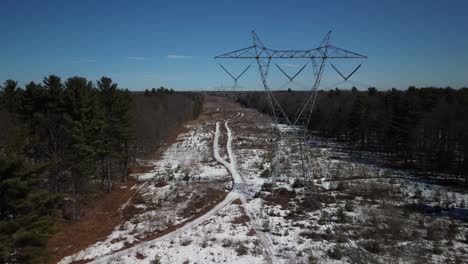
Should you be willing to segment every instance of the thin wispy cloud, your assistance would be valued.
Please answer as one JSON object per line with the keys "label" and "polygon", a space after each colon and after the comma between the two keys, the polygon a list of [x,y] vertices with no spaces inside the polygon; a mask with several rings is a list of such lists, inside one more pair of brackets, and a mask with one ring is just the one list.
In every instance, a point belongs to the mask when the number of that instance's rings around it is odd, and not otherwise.
{"label": "thin wispy cloud", "polygon": [[132,60],[137,60],[141,61],[150,60],[149,58],[141,57],[129,56],[125,58]]}
{"label": "thin wispy cloud", "polygon": [[170,59],[185,59],[192,58],[192,56],[182,55],[171,54],[167,55],[167,58]]}

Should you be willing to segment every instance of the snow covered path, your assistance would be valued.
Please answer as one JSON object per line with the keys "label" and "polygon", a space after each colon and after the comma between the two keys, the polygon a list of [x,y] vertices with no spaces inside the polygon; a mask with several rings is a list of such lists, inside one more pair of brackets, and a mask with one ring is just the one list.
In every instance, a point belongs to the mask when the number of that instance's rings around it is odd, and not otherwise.
{"label": "snow covered path", "polygon": [[[232,146],[232,132],[229,127],[228,125],[229,121],[228,121],[226,122],[225,123],[225,127],[228,133],[227,150],[230,162],[228,167],[227,168],[230,172],[233,178],[234,184],[240,184],[244,183],[244,181],[237,169],[237,162],[236,157],[233,153]],[[218,127],[219,123],[217,123]],[[225,166],[227,165],[223,163]]]}
{"label": "snow covered path", "polygon": [[215,159],[229,170],[230,170],[230,164],[222,158],[221,157],[219,153],[219,143],[220,129],[220,125],[218,121],[216,124],[216,128],[213,143],[213,155]]}
{"label": "snow covered path", "polygon": [[225,121],[225,127],[228,133],[227,150],[230,162],[230,164],[220,158],[218,151],[219,151],[218,141],[219,135],[219,122],[216,123],[216,130],[214,144],[215,157],[217,161],[223,164],[230,172],[233,178],[234,184],[233,191],[230,193],[235,193],[237,192],[245,210],[246,214],[250,219],[252,227],[255,231],[257,236],[265,251],[265,259],[267,263],[277,263],[274,260],[274,255],[272,251],[272,245],[266,234],[261,230],[261,226],[258,221],[255,217],[248,205],[245,194],[241,192],[241,188],[236,188],[236,186],[244,184],[244,180],[240,174],[237,169],[237,160],[232,148],[232,143],[233,137],[232,132],[228,125],[229,121]]}

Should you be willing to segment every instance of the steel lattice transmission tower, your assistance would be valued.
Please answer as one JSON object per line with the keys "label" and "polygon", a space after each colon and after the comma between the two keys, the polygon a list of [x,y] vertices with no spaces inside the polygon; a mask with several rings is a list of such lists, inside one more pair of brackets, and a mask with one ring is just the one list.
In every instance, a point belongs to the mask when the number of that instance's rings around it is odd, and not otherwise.
{"label": "steel lattice transmission tower", "polygon": [[[274,122],[274,127],[277,134],[275,156],[271,164],[270,171],[273,183],[276,184],[278,163],[283,159],[283,133],[280,128],[280,124],[299,127],[302,129],[302,135],[295,136],[299,141],[300,153],[302,168],[302,179],[306,187],[315,193],[309,158],[305,150],[306,135],[310,120],[317,96],[317,91],[320,84],[325,67],[328,60],[347,59],[366,59],[366,56],[337,47],[330,44],[331,31],[328,32],[318,47],[307,50],[284,50],[272,49],[265,46],[254,31],[252,31],[252,37],[253,45],[237,50],[216,56],[215,59],[248,59],[257,61],[260,74],[267,100]],[[268,77],[271,61],[282,59],[308,59],[313,68],[313,81],[304,104],[298,110],[296,116],[292,119],[288,117],[270,87],[268,81]],[[277,65],[277,66],[291,81],[303,70],[306,65],[297,73],[292,77],[288,75]],[[235,78],[221,65],[222,68],[234,79],[236,85],[238,77]],[[361,65],[360,65],[345,79],[347,80]],[[335,66],[331,66],[336,70]],[[341,76],[341,72],[337,71]]]}

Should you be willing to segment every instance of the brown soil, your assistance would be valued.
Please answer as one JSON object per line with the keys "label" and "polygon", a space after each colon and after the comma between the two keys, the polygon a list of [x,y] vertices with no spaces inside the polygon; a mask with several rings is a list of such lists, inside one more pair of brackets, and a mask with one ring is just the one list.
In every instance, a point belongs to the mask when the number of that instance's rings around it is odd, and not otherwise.
{"label": "brown soil", "polygon": [[235,199],[232,203],[232,204],[241,205],[242,204],[242,200],[241,202],[240,198]]}
{"label": "brown soil", "polygon": [[85,214],[78,222],[72,222],[63,220],[59,225],[61,230],[52,236],[48,242],[48,248],[53,254],[53,259],[54,263],[58,262],[62,258],[78,252],[99,241],[104,240],[121,221],[121,215],[119,211],[120,206],[128,201],[136,193],[136,189],[130,188],[137,184],[134,180],[129,180],[127,183],[116,185],[113,191],[102,195],[91,208],[84,208]]}

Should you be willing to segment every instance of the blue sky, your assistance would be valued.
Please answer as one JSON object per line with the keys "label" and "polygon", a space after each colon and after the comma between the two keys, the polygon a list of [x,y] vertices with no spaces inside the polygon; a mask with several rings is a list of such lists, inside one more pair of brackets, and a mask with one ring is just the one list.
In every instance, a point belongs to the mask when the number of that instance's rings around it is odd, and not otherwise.
{"label": "blue sky", "polygon": [[[45,75],[56,74],[64,78],[79,75],[95,80],[104,75],[110,77],[121,86],[134,90],[163,86],[180,89],[210,89],[221,86],[231,86],[232,82],[219,66],[220,62],[235,73],[255,61],[215,61],[212,56],[251,45],[250,30],[255,30],[266,45],[273,48],[292,49],[307,49],[315,47],[328,30],[333,30],[332,41],[333,45],[364,54],[369,57],[358,72],[352,77],[354,81],[387,89],[392,87],[405,88],[410,85],[425,86],[451,86],[456,88],[468,85],[468,0],[358,1],[261,1],[249,0],[225,1],[219,0],[201,1],[103,1],[1,0],[0,5],[0,82],[10,78],[20,81],[22,85],[30,81],[41,81]],[[238,83],[245,88],[260,88],[259,68],[251,67],[244,77]],[[332,87],[340,77],[329,67],[325,72],[322,88]],[[272,68],[271,87],[288,85],[285,78]],[[291,73],[300,68],[302,61],[292,62],[277,62]],[[349,72],[362,61],[350,62],[335,62],[344,72]],[[297,87],[310,85],[310,71],[305,71],[298,79]],[[346,82],[343,87],[352,85]]]}

